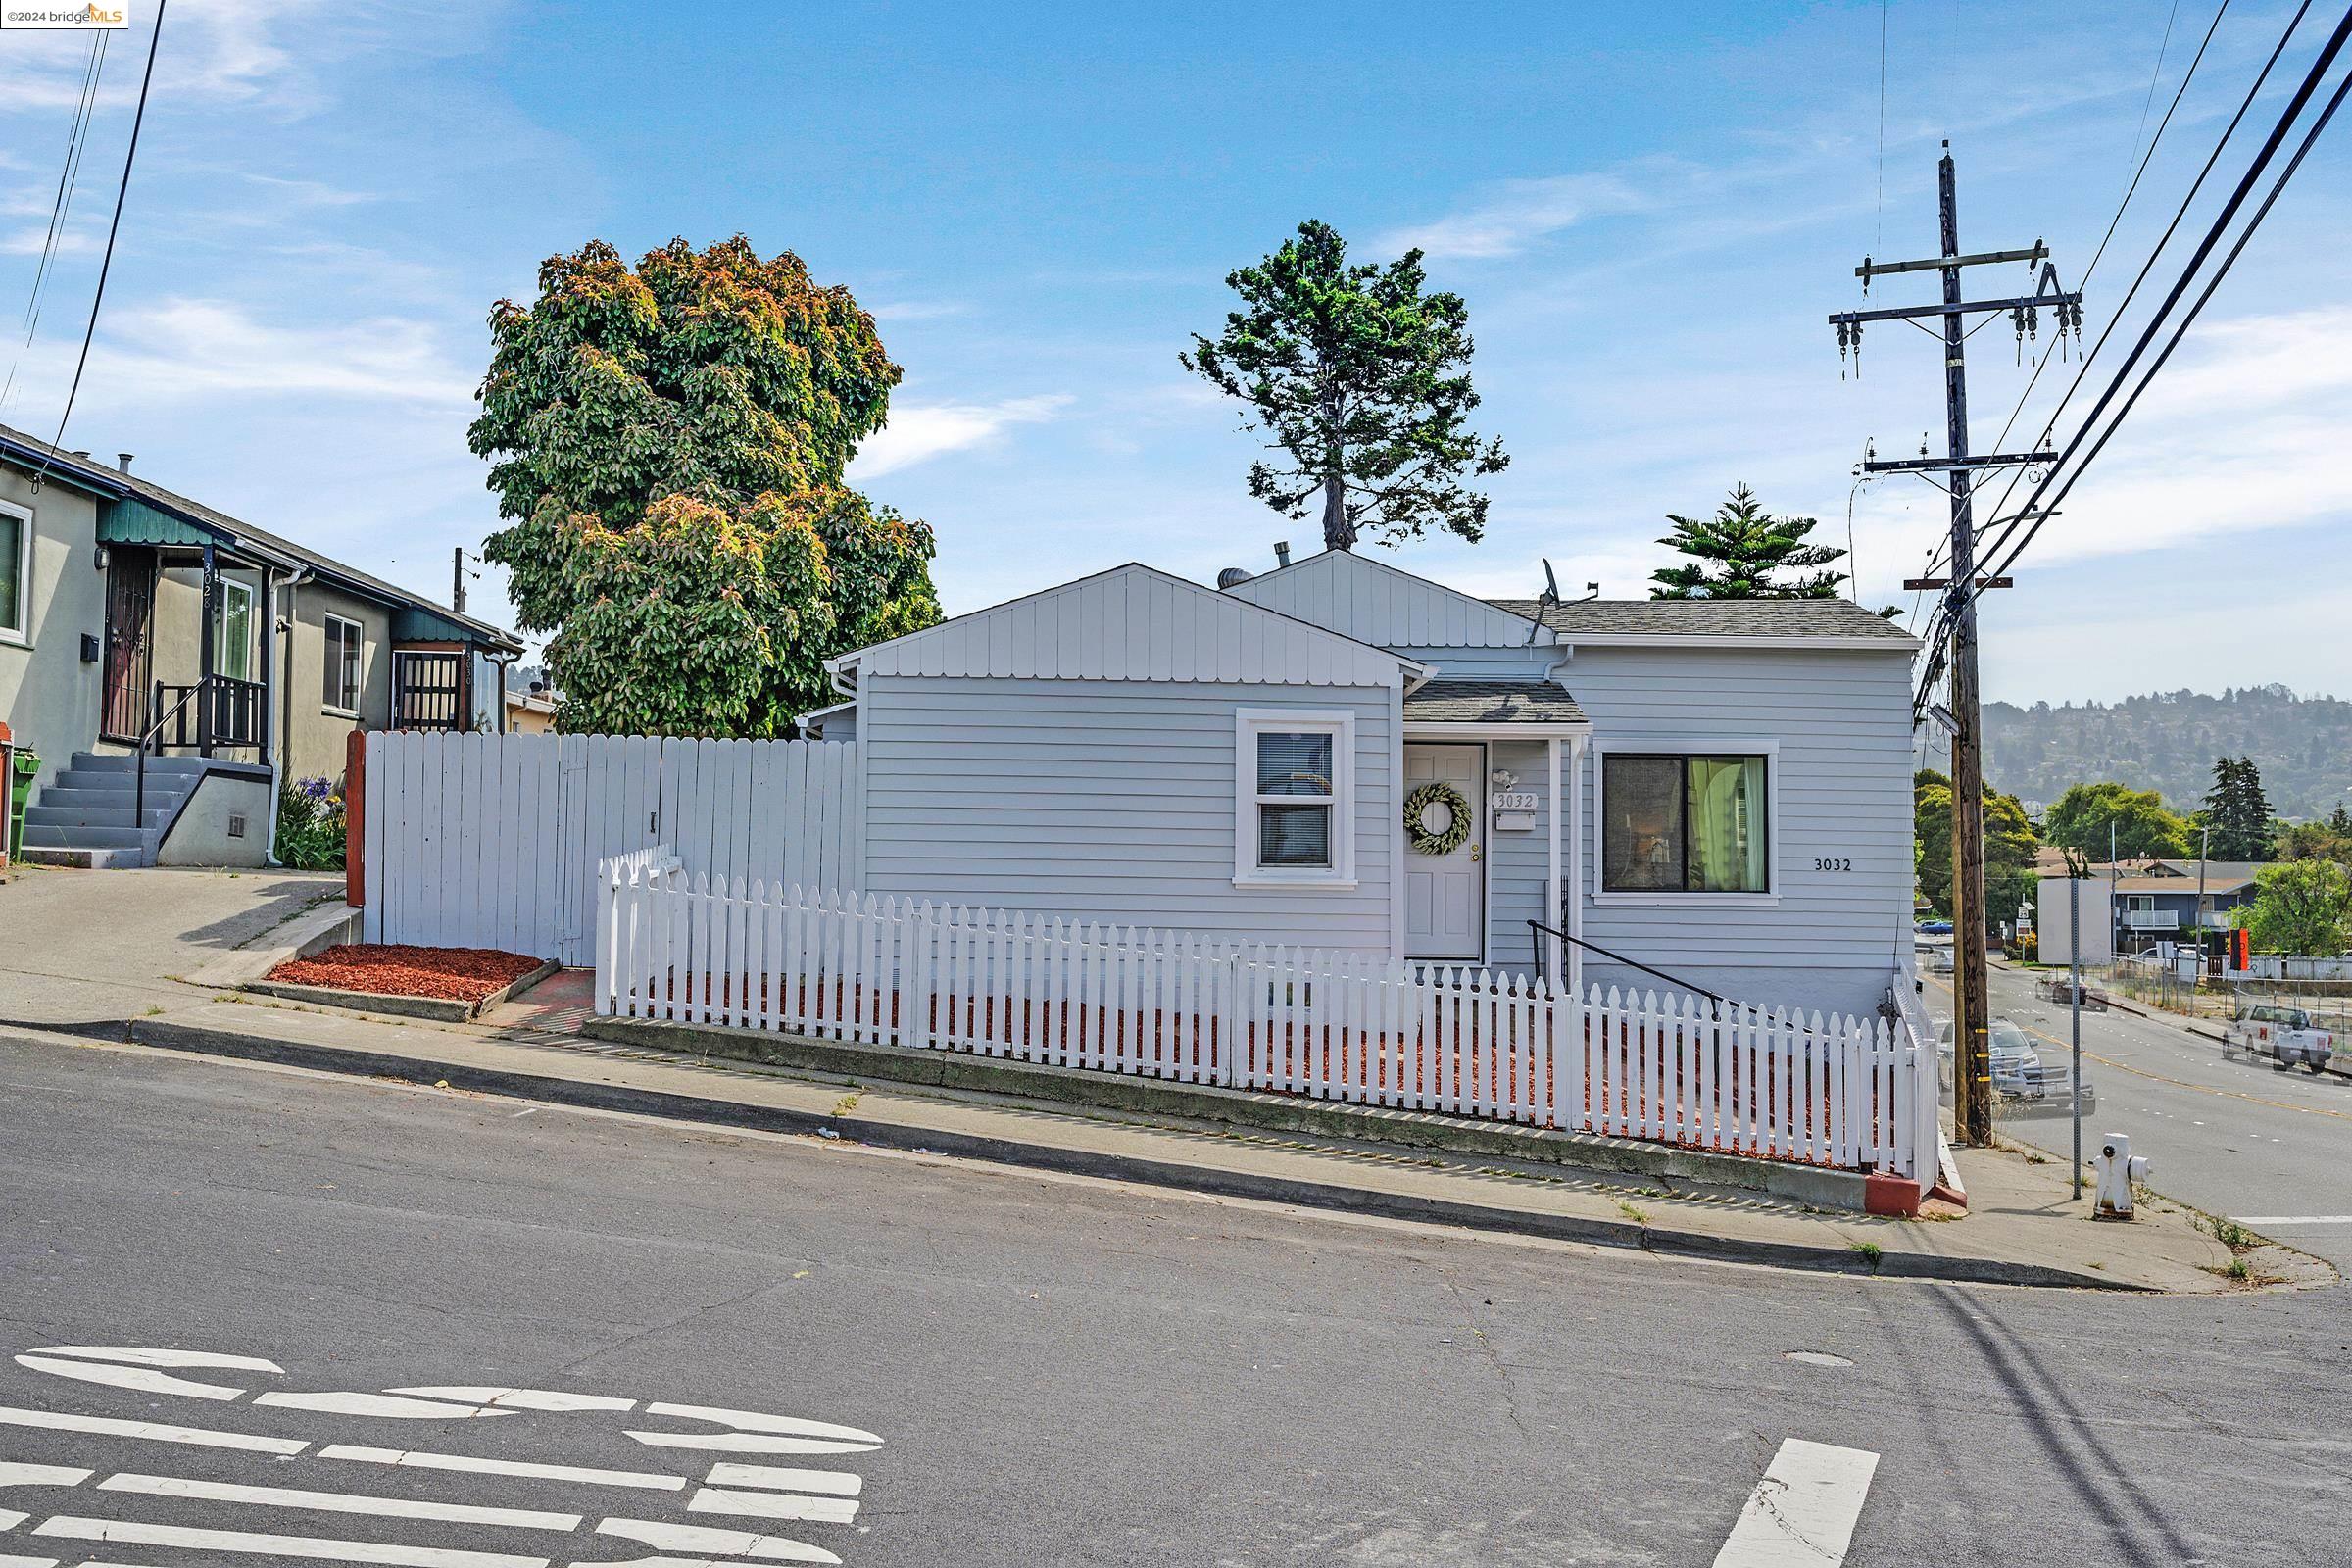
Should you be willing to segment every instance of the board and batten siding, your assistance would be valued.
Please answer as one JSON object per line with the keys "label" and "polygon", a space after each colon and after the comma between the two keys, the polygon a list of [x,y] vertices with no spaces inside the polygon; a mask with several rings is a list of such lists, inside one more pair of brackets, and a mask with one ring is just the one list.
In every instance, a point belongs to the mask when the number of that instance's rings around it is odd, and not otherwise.
{"label": "board and batten siding", "polygon": [[[1388,953],[1392,942],[1391,885],[1396,840],[1395,756],[1396,688],[867,675],[860,680],[860,741],[866,783],[865,886],[877,893],[1174,928],[1214,937]],[[1281,708],[1352,711],[1355,722],[1355,887],[1236,888],[1236,710]]]}
{"label": "board and batten siding", "polygon": [[[1596,750],[1673,750],[1682,741],[1777,743],[1772,866],[1777,904],[1733,906],[1706,901],[1588,902],[1584,935],[1589,939],[1735,999],[1763,1005],[1793,1004],[1866,1014],[1876,1005],[1898,955],[1908,952],[1914,881],[1910,658],[1900,652],[1609,648],[1579,648],[1560,677],[1592,721]],[[1601,887],[1599,829],[1593,793],[1597,754],[1589,754],[1581,780],[1587,839],[1583,875],[1588,898]],[[1587,954],[1586,979],[1602,983],[1656,983]],[[1817,870],[1816,858],[1851,859],[1851,871]]]}

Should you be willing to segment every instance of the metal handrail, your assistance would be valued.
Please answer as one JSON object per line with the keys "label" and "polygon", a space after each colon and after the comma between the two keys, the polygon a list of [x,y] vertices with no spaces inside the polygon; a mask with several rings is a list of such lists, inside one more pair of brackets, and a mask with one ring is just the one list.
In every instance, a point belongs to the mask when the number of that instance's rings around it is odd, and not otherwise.
{"label": "metal handrail", "polygon": [[1727,999],[1701,986],[1641,962],[1531,917],[1526,923],[1531,927],[1531,942],[1534,947],[1538,979],[1545,978],[1542,943],[1533,941],[1533,933],[1547,934],[1627,966],[1661,979],[1708,999],[1716,1007],[1718,1016]]}
{"label": "metal handrail", "polygon": [[[136,779],[134,790],[134,830],[143,829],[146,760],[151,746],[161,734],[165,726],[205,689],[201,683],[185,688],[179,700],[151,725],[139,739],[137,751]],[[161,705],[165,683],[158,681],[155,685],[157,706]]]}

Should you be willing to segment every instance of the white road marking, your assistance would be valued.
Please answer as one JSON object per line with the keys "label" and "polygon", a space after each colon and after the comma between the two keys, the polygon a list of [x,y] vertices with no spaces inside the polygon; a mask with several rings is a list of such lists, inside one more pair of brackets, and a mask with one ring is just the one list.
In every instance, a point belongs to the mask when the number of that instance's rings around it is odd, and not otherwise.
{"label": "white road marking", "polygon": [[2337,1215],[2252,1216],[2242,1217],[2239,1222],[2246,1225],[2265,1226],[2352,1225],[2352,1214]]}
{"label": "white road marking", "polygon": [[1748,1498],[1725,1545],[1714,1560],[1715,1568],[1834,1568],[1842,1562],[1880,1457],[1877,1453],[1790,1439],[1782,1444],[1765,1474]]}
{"label": "white road marking", "polygon": [[598,1525],[598,1533],[635,1541],[664,1551],[675,1550],[766,1560],[837,1565],[842,1559],[818,1547],[786,1538],[628,1518],[609,1518]]}
{"label": "white road marking", "polygon": [[813,1496],[768,1492],[731,1491],[707,1488],[698,1491],[688,1502],[689,1512],[734,1514],[755,1517],[829,1523],[850,1523],[860,1505],[854,1499],[835,1496]]}
{"label": "white road marking", "polygon": [[407,1467],[569,1481],[651,1490],[683,1491],[689,1483],[683,1476],[483,1458],[473,1456],[331,1444],[319,1450],[318,1457]]}
{"label": "white road marking", "polygon": [[657,1433],[628,1429],[626,1435],[647,1446],[701,1449],[710,1451],[785,1453],[845,1453],[866,1451],[883,1445],[881,1437],[854,1428],[763,1413],[718,1407],[654,1402],[647,1404],[645,1413],[704,1421],[738,1429],[730,1433],[707,1435]]}
{"label": "white road marking", "polygon": [[571,1531],[582,1522],[580,1515],[551,1511],[416,1500],[373,1495],[296,1490],[127,1473],[114,1475],[101,1482],[96,1490],[302,1509],[507,1527]]}
{"label": "white road marking", "polygon": [[31,1533],[39,1536],[274,1556],[322,1558],[331,1561],[388,1565],[392,1568],[548,1568],[545,1557],[345,1540],[215,1530],[60,1515],[45,1522]]}
{"label": "white road marking", "polygon": [[488,1386],[429,1386],[391,1389],[388,1394],[468,1401],[510,1408],[548,1411],[575,1411],[590,1410],[628,1411],[637,1407],[636,1399],[608,1396]]}
{"label": "white road marking", "polygon": [[305,1441],[175,1426],[143,1421],[90,1416],[0,1406],[0,1425],[35,1427],[163,1442],[291,1455],[305,1451],[311,1446]]}
{"label": "white road marking", "polygon": [[348,1392],[274,1392],[258,1395],[252,1403],[329,1413],[363,1415],[396,1419],[452,1419],[497,1416],[508,1412],[388,1395],[352,1391]]}
{"label": "white road marking", "polygon": [[94,1471],[73,1467],[28,1463],[0,1463],[0,1487],[17,1486],[49,1486],[72,1487],[88,1478]]}
{"label": "white road marking", "polygon": [[[58,1568],[58,1559],[11,1554],[0,1554],[0,1568]],[[107,1568],[104,1564],[86,1564],[84,1568]]]}
{"label": "white road marking", "polygon": [[13,1360],[27,1369],[76,1380],[146,1392],[218,1400],[234,1400],[247,1392],[242,1388],[185,1380],[155,1369],[98,1362],[80,1361],[36,1354],[17,1354]]}
{"label": "white road marking", "polygon": [[120,1347],[48,1346],[36,1348],[32,1353],[80,1357],[161,1367],[233,1369],[264,1371],[282,1375],[283,1368],[268,1359],[220,1353],[151,1348]]}
{"label": "white road marking", "polygon": [[715,1486],[763,1488],[856,1496],[861,1493],[862,1477],[851,1472],[762,1466],[728,1462],[713,1464],[706,1479],[708,1484]]}

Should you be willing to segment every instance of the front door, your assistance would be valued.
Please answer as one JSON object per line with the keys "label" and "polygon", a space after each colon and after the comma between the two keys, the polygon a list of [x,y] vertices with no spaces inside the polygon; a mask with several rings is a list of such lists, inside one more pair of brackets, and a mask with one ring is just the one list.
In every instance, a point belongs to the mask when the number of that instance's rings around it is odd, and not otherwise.
{"label": "front door", "polygon": [[118,546],[109,551],[106,637],[101,734],[105,739],[136,745],[148,724],[152,612],[156,570],[153,553],[148,550]]}
{"label": "front door", "polygon": [[[1469,807],[1468,831],[1459,844],[1440,855],[1416,851],[1409,831],[1404,845],[1405,955],[1408,958],[1483,961],[1485,955],[1485,746],[1475,743],[1406,744],[1403,749],[1405,797],[1430,782],[1451,784]],[[1441,834],[1446,826],[1446,807],[1429,804],[1421,812],[1423,832]]]}

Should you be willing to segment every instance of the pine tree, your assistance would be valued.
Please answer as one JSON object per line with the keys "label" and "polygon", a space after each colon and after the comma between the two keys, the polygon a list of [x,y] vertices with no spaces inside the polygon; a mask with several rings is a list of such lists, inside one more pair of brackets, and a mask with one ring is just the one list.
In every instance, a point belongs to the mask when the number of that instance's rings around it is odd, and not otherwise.
{"label": "pine tree", "polygon": [[2214,858],[2230,861],[2258,861],[2270,858],[2273,849],[2271,811],[2256,765],[2249,758],[2218,759],[2214,765],[2214,783],[2206,798],[2206,821],[2211,830],[2210,853]]}
{"label": "pine tree", "polygon": [[[1652,599],[1766,599],[1836,598],[1843,573],[1806,570],[1831,564],[1843,557],[1844,551],[1803,542],[1817,525],[1817,518],[1777,517],[1763,512],[1752,488],[1741,482],[1711,519],[1668,514],[1675,532],[1659,540],[1692,559],[1690,563],[1654,571]],[[1792,580],[1776,579],[1777,572],[1805,572]]]}

